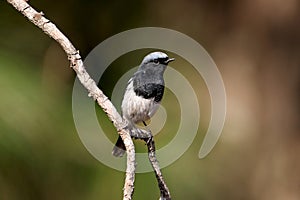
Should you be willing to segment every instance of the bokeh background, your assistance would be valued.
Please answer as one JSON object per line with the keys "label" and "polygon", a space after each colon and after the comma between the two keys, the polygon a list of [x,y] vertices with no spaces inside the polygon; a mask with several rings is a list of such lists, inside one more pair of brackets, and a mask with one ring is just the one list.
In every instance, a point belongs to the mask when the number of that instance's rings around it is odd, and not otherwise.
{"label": "bokeh background", "polygon": [[[295,200],[300,198],[300,105],[300,2],[296,0],[204,0],[128,1],[64,0],[41,1],[31,0],[31,5],[45,13],[69,38],[84,57],[99,43],[109,37],[122,31],[138,27],[151,26],[165,27],[179,31],[197,40],[209,53],[216,63],[223,77],[227,94],[227,117],[223,133],[215,148],[206,158],[201,160],[197,157],[210,117],[210,105],[208,93],[201,77],[193,77],[193,71],[180,62],[174,63],[174,67],[186,74],[189,80],[200,80],[192,86],[199,91],[198,97],[201,110],[201,120],[198,134],[188,151],[177,161],[162,170],[174,199],[251,199]],[[124,173],[108,168],[90,155],[81,142],[77,134],[72,117],[72,86],[76,75],[70,68],[65,54],[57,44],[15,10],[5,1],[0,1],[0,196],[0,200],[65,199],[79,200],[110,199],[121,199]],[[115,62],[115,66],[125,66],[112,68],[98,85],[110,96],[115,80],[139,61],[133,53]],[[159,194],[154,173],[136,175],[134,199],[158,199]],[[106,124],[111,133],[108,137],[115,141],[117,136],[105,115],[98,110],[99,122]],[[172,139],[172,133],[165,133],[156,137],[159,148]],[[163,103],[166,109],[172,110],[173,103],[166,104],[168,98],[172,99],[172,93],[167,91]],[[170,123],[177,124],[176,117],[170,117]],[[142,151],[144,146],[137,142],[138,148]]]}

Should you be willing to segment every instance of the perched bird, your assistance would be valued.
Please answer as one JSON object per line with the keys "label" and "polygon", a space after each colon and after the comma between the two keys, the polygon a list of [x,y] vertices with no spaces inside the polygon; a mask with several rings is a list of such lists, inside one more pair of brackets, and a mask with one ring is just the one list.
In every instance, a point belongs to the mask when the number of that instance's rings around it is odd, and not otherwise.
{"label": "perched bird", "polygon": [[[169,62],[174,61],[174,58],[169,58],[165,53],[159,52],[153,52],[144,57],[137,71],[128,82],[121,105],[122,115],[129,123],[129,128],[132,137],[136,137],[133,132],[138,130],[134,125],[141,122],[146,126],[145,121],[149,119],[154,115],[158,108],[163,96],[164,90],[164,80],[163,75],[166,68]],[[113,149],[112,154],[117,157],[123,156],[125,152],[125,146],[120,136],[119,137]]]}

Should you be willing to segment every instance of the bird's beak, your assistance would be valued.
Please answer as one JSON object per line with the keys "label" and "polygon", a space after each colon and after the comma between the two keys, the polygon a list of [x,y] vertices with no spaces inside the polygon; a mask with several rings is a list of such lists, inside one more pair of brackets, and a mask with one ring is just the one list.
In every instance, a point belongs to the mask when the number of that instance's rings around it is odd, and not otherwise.
{"label": "bird's beak", "polygon": [[170,62],[174,61],[176,59],[174,58],[170,58],[166,61],[166,65],[167,64]]}

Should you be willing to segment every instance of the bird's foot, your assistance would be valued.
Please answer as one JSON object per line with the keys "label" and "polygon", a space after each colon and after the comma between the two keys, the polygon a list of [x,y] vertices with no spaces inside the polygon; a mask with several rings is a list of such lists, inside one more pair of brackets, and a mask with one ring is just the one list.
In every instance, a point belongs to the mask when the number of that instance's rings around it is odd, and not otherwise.
{"label": "bird's foot", "polygon": [[131,130],[131,136],[136,139],[145,139],[153,137],[152,134],[150,130],[146,130],[137,128],[135,128]]}

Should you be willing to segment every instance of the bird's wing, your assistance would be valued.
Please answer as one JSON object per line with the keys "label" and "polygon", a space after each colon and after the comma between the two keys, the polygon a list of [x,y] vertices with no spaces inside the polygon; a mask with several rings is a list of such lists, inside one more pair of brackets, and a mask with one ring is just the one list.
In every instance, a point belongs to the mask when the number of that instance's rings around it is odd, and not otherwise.
{"label": "bird's wing", "polygon": [[140,74],[144,72],[139,70],[135,72],[132,77],[128,80],[127,85],[129,85],[135,78],[136,77]]}

